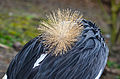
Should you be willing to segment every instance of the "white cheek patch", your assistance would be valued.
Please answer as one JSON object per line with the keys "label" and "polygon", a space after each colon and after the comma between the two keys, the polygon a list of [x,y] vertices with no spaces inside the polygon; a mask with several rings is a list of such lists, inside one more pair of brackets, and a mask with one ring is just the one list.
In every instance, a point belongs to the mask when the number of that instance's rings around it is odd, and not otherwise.
{"label": "white cheek patch", "polygon": [[6,73],[2,79],[7,79],[7,76]]}
{"label": "white cheek patch", "polygon": [[37,60],[34,65],[33,68],[36,68],[34,67],[41,65],[39,63],[45,58],[47,54],[41,54],[41,55]]}
{"label": "white cheek patch", "polygon": [[101,69],[99,73],[95,79],[99,79],[101,75],[103,70]]}

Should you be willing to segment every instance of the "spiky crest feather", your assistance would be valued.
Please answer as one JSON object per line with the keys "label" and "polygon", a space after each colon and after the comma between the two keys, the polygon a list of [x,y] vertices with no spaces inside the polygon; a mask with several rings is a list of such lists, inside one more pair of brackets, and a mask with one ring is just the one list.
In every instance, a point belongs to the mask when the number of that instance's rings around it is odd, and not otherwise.
{"label": "spiky crest feather", "polygon": [[83,29],[81,21],[82,21],[82,14],[81,16],[79,11],[72,11],[69,9],[63,10],[57,9],[59,10],[54,11],[48,16],[47,17],[47,22],[45,21],[41,23],[43,25],[38,29],[42,31],[43,31],[43,40],[46,40],[43,43],[44,45],[49,47],[51,53],[52,50],[54,50],[54,54],[56,55],[65,53],[67,50],[71,48],[71,44],[72,46],[76,40],[77,42],[77,38],[76,37],[80,34],[82,29]]}

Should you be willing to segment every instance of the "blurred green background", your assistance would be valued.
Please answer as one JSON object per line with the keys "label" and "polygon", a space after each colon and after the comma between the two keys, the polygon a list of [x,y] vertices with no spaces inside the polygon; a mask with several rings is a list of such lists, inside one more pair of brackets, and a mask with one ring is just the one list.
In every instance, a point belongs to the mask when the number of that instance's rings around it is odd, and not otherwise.
{"label": "blurred green background", "polygon": [[6,71],[7,68],[11,60],[17,53],[22,47],[24,44],[33,38],[39,35],[40,33],[37,29],[37,28],[42,20],[44,20],[45,13],[46,14],[47,14],[52,10],[58,9],[59,8],[63,9],[70,8],[74,10],[79,10],[85,19],[90,20],[98,25],[101,29],[101,30],[106,42],[110,49],[110,53],[108,62],[102,77],[100,78],[103,79],[120,79],[120,34],[120,0],[0,0],[0,79]]}

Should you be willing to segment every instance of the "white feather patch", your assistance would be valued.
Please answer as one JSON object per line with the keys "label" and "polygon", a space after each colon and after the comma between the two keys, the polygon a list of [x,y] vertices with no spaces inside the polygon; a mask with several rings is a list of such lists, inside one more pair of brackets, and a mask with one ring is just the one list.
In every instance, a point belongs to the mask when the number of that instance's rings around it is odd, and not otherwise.
{"label": "white feather patch", "polygon": [[101,75],[103,70],[101,69],[99,73],[95,79],[99,79]]}
{"label": "white feather patch", "polygon": [[2,79],[7,79],[7,76],[6,73]]}
{"label": "white feather patch", "polygon": [[37,66],[39,66],[39,63],[45,58],[47,54],[40,54],[42,55],[38,58],[33,67],[34,68]]}

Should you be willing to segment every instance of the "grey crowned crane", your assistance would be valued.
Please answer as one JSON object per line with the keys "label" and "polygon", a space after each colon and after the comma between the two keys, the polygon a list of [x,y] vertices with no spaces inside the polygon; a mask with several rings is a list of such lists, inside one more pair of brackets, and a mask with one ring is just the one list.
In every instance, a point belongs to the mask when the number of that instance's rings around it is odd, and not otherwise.
{"label": "grey crowned crane", "polygon": [[42,26],[38,29],[42,31],[42,34],[41,34],[28,42],[18,54],[14,57],[9,66],[5,76],[4,75],[3,79],[99,79],[103,71],[107,61],[108,53],[108,49],[100,32],[100,30],[96,25],[91,22],[84,19],[82,17],[79,12],[80,11],[63,10],[59,10],[59,9],[49,14],[51,15],[47,16],[47,21],[41,23]]}

